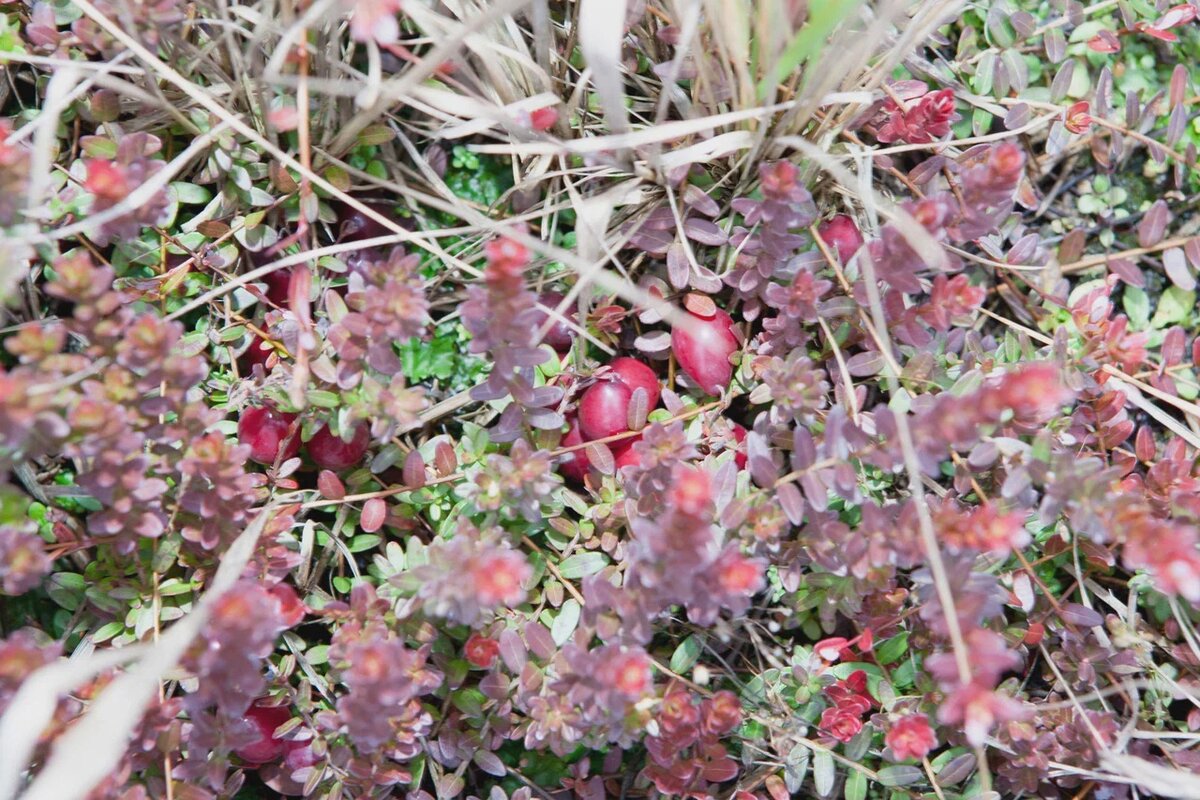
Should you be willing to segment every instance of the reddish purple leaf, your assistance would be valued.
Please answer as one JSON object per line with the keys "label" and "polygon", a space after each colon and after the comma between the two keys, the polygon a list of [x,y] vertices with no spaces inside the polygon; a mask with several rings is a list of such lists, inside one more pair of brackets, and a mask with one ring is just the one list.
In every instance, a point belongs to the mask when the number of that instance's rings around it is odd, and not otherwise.
{"label": "reddish purple leaf", "polygon": [[1177,64],[1174,68],[1170,82],[1169,105],[1173,111],[1176,107],[1180,106],[1186,97],[1189,79],[1189,72],[1187,67],[1182,64]]}
{"label": "reddish purple leaf", "polygon": [[685,205],[703,215],[709,217],[716,217],[720,211],[720,205],[707,194],[703,190],[696,186],[689,184],[685,187],[683,194],[683,201]]}
{"label": "reddish purple leaf", "polygon": [[726,244],[727,236],[723,230],[714,223],[708,220],[695,218],[689,218],[684,221],[683,228],[685,234],[688,238],[705,245],[716,246]]}
{"label": "reddish purple leaf", "polygon": [[873,351],[869,351],[857,354],[848,359],[846,363],[848,373],[855,377],[869,377],[879,374],[884,366],[884,359],[880,353]]}
{"label": "reddish purple leaf", "polygon": [[1200,270],[1200,237],[1196,237],[1189,240],[1184,246],[1184,251],[1192,268],[1196,270]]}
{"label": "reddish purple leaf", "polygon": [[406,456],[402,470],[402,476],[404,485],[415,489],[424,486],[426,481],[426,466],[423,458],[418,450],[414,449]]}
{"label": "reddish purple leaf", "polygon": [[1119,40],[1113,32],[1108,30],[1101,30],[1097,35],[1088,40],[1087,46],[1094,51],[1100,53],[1116,53],[1122,48]]}
{"label": "reddish purple leaf", "polygon": [[372,498],[364,504],[360,519],[360,526],[365,532],[372,533],[379,530],[383,525],[387,515],[387,509],[386,502],[381,498]]}
{"label": "reddish purple leaf", "polygon": [[1031,110],[1027,103],[1018,103],[1009,110],[1004,119],[1004,124],[1007,130],[1013,130],[1022,126],[1028,123],[1031,117]]}
{"label": "reddish purple leaf", "polygon": [[515,674],[519,674],[525,666],[527,659],[527,653],[525,645],[518,633],[511,629],[506,629],[499,635],[500,655],[509,671]]}
{"label": "reddish purple leaf", "polygon": [[684,245],[678,242],[674,242],[667,248],[666,261],[669,281],[674,288],[680,290],[686,289],[690,281],[691,270]]}
{"label": "reddish purple leaf", "polygon": [[801,493],[793,483],[785,483],[776,488],[776,498],[792,525],[799,525],[803,523],[805,506],[805,502]]}
{"label": "reddish purple leaf", "polygon": [[318,490],[323,497],[330,500],[340,500],[344,498],[346,494],[345,487],[340,478],[333,472],[329,470],[321,470],[318,475],[317,483]]}
{"label": "reddish purple leaf", "polygon": [[1071,624],[1083,627],[1096,627],[1101,626],[1105,623],[1102,615],[1092,609],[1077,603],[1068,603],[1063,606],[1063,620]]}
{"label": "reddish purple leaf", "polygon": [[484,772],[493,776],[499,777],[503,777],[507,776],[508,772],[507,768],[501,759],[492,752],[485,750],[477,750],[472,757],[472,761]]}
{"label": "reddish purple leaf", "polygon": [[1189,120],[1189,114],[1186,106],[1181,104],[1176,106],[1172,111],[1169,119],[1166,134],[1166,142],[1168,146],[1173,147],[1177,144],[1186,131]]}
{"label": "reddish purple leaf", "polygon": [[1074,228],[1064,237],[1059,246],[1058,255],[1060,264],[1069,264],[1078,260],[1083,254],[1086,244],[1086,232],[1081,228]]}
{"label": "reddish purple leaf", "polygon": [[1140,288],[1144,288],[1145,284],[1145,280],[1141,271],[1131,260],[1123,258],[1116,258],[1108,260],[1107,265],[1110,272],[1115,275],[1127,284]]}
{"label": "reddish purple leaf", "polygon": [[1147,462],[1151,461],[1155,458],[1156,452],[1156,447],[1153,432],[1149,426],[1142,426],[1138,429],[1135,439],[1135,454],[1140,461]]}
{"label": "reddish purple leaf", "polygon": [[539,622],[534,621],[527,624],[525,628],[525,639],[530,650],[538,657],[544,660],[552,658],[557,651],[557,646],[549,630]]}
{"label": "reddish purple leaf", "polygon": [[1190,291],[1196,288],[1196,279],[1188,265],[1186,256],[1182,248],[1170,248],[1163,253],[1163,263],[1165,272],[1174,285],[1185,291]]}
{"label": "reddish purple leaf", "polygon": [[1171,217],[1169,209],[1165,201],[1160,199],[1155,202],[1146,213],[1138,225],[1138,239],[1140,247],[1152,247],[1160,242],[1164,236]]}
{"label": "reddish purple leaf", "polygon": [[597,442],[589,442],[584,449],[587,459],[601,474],[608,475],[613,475],[615,471],[615,461],[612,452],[606,444]]}
{"label": "reddish purple leaf", "polygon": [[1164,336],[1161,350],[1163,367],[1171,367],[1182,363],[1186,344],[1186,334],[1182,327],[1174,326],[1168,330]]}
{"label": "reddish purple leaf", "polygon": [[637,387],[632,394],[627,412],[628,416],[627,423],[630,431],[639,431],[645,427],[649,410],[649,398],[645,387]]}
{"label": "reddish purple leaf", "polygon": [[1057,28],[1053,28],[1045,33],[1043,44],[1046,55],[1049,61],[1056,64],[1060,62],[1066,55],[1066,41],[1065,36],[1061,30]]}
{"label": "reddish purple leaf", "polygon": [[453,446],[448,442],[444,440],[438,442],[435,448],[435,467],[440,477],[445,477],[455,472],[458,464],[456,455]]}
{"label": "reddish purple leaf", "polygon": [[1050,98],[1051,102],[1056,103],[1060,102],[1067,94],[1070,88],[1075,68],[1075,60],[1068,60],[1063,63],[1058,70],[1051,84],[1050,93]]}

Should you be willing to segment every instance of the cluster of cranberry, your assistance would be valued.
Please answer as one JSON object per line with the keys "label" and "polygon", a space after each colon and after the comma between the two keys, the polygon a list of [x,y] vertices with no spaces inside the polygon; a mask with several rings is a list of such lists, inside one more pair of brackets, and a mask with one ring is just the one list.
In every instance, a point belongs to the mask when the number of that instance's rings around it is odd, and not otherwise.
{"label": "cluster of cranberry", "polygon": [[[270,406],[250,407],[242,412],[238,425],[238,440],[251,448],[250,458],[256,462],[270,466],[297,456],[302,448],[297,415],[278,411]],[[353,430],[351,439],[347,441],[334,434],[328,425],[322,426],[304,446],[310,459],[320,468],[339,472],[360,463],[369,446],[369,427],[365,424],[360,424]]]}
{"label": "cluster of cranberry", "polygon": [[[638,392],[644,395],[646,414],[658,405],[661,395],[660,379],[650,365],[631,357],[623,356],[613,360],[581,397],[577,414],[568,419],[569,429],[560,444],[565,448],[589,442],[605,440],[613,455],[616,469],[640,464],[640,455],[633,445],[641,436],[630,436],[632,423],[630,411]],[[731,357],[739,347],[731,316],[712,306],[708,314],[687,311],[692,325],[674,327],[672,334],[672,351],[681,368],[691,382],[708,394],[719,395],[730,385],[733,373]],[[561,468],[563,476],[582,483],[590,467],[589,459],[581,449],[568,456]],[[745,437],[745,429],[735,423],[734,430],[739,442]],[[738,466],[744,466],[745,456],[739,453]]]}
{"label": "cluster of cranberry", "polygon": [[[295,414],[284,413],[269,407],[250,407],[240,415],[238,427],[239,442],[251,446],[251,460],[268,466],[285,461],[298,455],[302,444]],[[360,424],[347,433],[348,439],[339,438],[328,426],[322,426],[304,446],[309,457],[319,468],[339,472],[359,464],[367,451],[370,439],[368,425]],[[391,231],[358,210],[344,205],[338,208],[339,221],[337,242],[342,243],[361,241],[388,235]],[[281,268],[265,276],[263,280],[266,286],[263,296],[273,305],[286,307],[289,302],[293,272],[290,268]],[[245,353],[240,364],[244,369],[250,372],[257,363],[269,368],[271,356],[278,351],[272,342],[259,338]],[[365,202],[371,209],[407,227],[407,220],[397,216],[393,207],[382,202]],[[352,254],[354,258],[376,258],[382,256],[383,248],[365,248]]]}

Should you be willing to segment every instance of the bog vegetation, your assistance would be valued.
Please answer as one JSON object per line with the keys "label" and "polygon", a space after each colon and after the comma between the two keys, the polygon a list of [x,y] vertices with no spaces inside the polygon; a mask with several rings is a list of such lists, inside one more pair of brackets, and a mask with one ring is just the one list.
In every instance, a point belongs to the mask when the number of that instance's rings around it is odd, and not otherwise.
{"label": "bog vegetation", "polygon": [[0,4],[0,799],[541,798],[1119,798],[1200,796],[1200,450],[1196,90],[1200,5],[1134,0],[575,0],[238,0],[28,0]]}

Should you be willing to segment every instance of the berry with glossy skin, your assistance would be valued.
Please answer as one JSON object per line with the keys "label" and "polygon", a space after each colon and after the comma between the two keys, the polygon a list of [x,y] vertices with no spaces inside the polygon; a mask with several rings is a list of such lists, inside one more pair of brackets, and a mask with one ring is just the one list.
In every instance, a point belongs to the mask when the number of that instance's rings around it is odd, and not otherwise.
{"label": "berry with glossy skin", "polygon": [[847,215],[838,215],[820,224],[818,231],[823,241],[837,252],[840,261],[845,265],[864,243],[863,237],[855,221]]}
{"label": "berry with glossy skin", "polygon": [[[576,333],[562,319],[554,318],[555,322],[546,333],[542,341],[550,346],[560,354],[570,350]],[[565,296],[557,292],[549,291],[541,294],[538,299],[540,304],[552,309],[558,308]],[[536,328],[540,330],[550,318],[549,314],[540,310]],[[576,315],[568,308],[563,315],[575,320]]]}
{"label": "berry with glossy skin", "polygon": [[290,288],[293,275],[293,271],[287,267],[267,274],[262,279],[266,285],[265,297],[273,303],[283,308],[288,308]]}
{"label": "berry with glossy skin", "polygon": [[615,469],[618,471],[627,466],[634,467],[641,465],[641,455],[633,448],[632,443],[618,452],[614,451],[615,461]]}
{"label": "berry with glossy skin", "polygon": [[534,130],[543,132],[549,130],[554,126],[558,119],[558,110],[552,107],[534,110],[530,115],[530,122],[531,126]]}
{"label": "berry with glossy skin", "polygon": [[[290,286],[293,275],[293,269],[285,266],[257,279],[266,284],[265,295],[270,301],[279,306],[284,308],[288,307]],[[273,252],[272,247],[259,251],[248,251],[247,255],[251,264],[254,268],[262,267],[279,259],[283,255]]]}
{"label": "berry with glossy skin", "polygon": [[[345,204],[338,204],[337,210],[338,220],[338,242],[351,242],[391,235],[393,231],[387,228],[381,223],[369,217],[365,214]],[[404,217],[396,213],[395,204],[384,202],[363,200],[363,204],[407,230],[411,230],[415,227],[413,219]]]}
{"label": "berry with glossy skin", "polygon": [[308,454],[318,467],[338,472],[360,463],[368,448],[370,439],[369,427],[364,423],[357,426],[350,441],[346,441],[334,434],[328,426],[324,426],[318,430],[307,444]]}
{"label": "berry with glossy skin", "polygon": [[741,425],[737,423],[732,423],[732,427],[733,435],[737,443],[737,447],[735,453],[735,462],[738,469],[740,470],[745,468],[747,463],[747,457],[744,444],[747,434],[747,430]]}
{"label": "berry with glossy skin", "polygon": [[243,410],[238,423],[238,439],[241,444],[249,445],[251,449],[250,459],[256,462],[269,466],[275,464],[276,460],[285,461],[297,455],[300,447],[300,437],[298,431],[292,436],[281,456],[281,448],[297,415],[282,413],[268,407],[253,407]]}
{"label": "berry with glossy skin", "polygon": [[579,406],[579,422],[584,441],[592,441],[628,431],[628,411],[633,391],[622,380],[599,380],[585,391]]}
{"label": "berry with glossy skin", "polygon": [[267,370],[267,363],[271,355],[277,352],[274,346],[256,335],[252,334],[253,340],[250,346],[239,358],[239,365],[244,374],[252,374],[254,366],[260,364]]}
{"label": "berry with glossy skin", "polygon": [[713,316],[707,318],[688,312],[698,329],[694,335],[679,325],[673,329],[671,338],[672,350],[681,368],[702,390],[711,395],[717,395],[729,386],[733,372],[733,366],[729,360],[730,356],[738,350],[739,344],[733,332],[733,321],[727,313],[718,309]]}
{"label": "berry with glossy skin", "polygon": [[630,388],[631,392],[641,387],[646,391],[648,403],[648,409],[654,409],[659,402],[661,391],[658,377],[650,367],[642,362],[630,357],[621,357],[612,361],[609,365],[618,378]]}
{"label": "berry with glossy skin", "polygon": [[255,704],[250,707],[243,718],[254,725],[260,737],[257,741],[234,750],[234,754],[243,761],[251,764],[258,765],[276,761],[283,757],[291,742],[273,737],[274,731],[292,717],[286,707],[278,706],[268,707]]}
{"label": "berry with glossy skin", "polygon": [[[582,448],[565,455],[559,467],[560,474],[565,478],[582,485],[589,470],[590,464]],[[568,421],[569,429],[560,442],[560,447],[568,447],[578,445],[584,442],[577,418],[571,417]]]}

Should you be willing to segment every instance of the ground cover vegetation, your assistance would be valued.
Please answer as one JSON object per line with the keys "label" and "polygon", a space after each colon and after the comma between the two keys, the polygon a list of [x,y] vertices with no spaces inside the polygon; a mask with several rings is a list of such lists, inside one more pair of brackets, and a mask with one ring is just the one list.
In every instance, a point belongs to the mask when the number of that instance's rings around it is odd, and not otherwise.
{"label": "ground cover vegetation", "polygon": [[723,800],[1200,797],[1200,452],[1196,73],[1200,5],[1136,0],[821,0],[309,0],[21,0],[0,5],[0,798],[207,800],[218,798],[719,798]]}

